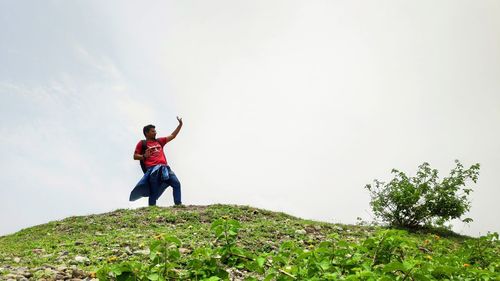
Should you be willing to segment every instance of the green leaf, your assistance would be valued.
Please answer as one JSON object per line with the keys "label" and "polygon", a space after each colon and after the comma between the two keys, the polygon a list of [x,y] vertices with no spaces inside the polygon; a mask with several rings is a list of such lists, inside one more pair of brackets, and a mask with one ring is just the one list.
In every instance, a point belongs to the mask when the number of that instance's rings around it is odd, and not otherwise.
{"label": "green leaf", "polygon": [[178,246],[182,245],[181,240],[174,236],[169,236],[165,238],[165,242],[166,241],[170,242]]}
{"label": "green leaf", "polygon": [[464,223],[469,223],[473,222],[473,219],[471,218],[466,218],[462,220]]}
{"label": "green leaf", "polygon": [[257,257],[256,261],[259,267],[263,267],[263,266],[265,263],[266,259],[263,257]]}
{"label": "green leaf", "polygon": [[159,274],[155,273],[148,275],[148,279],[154,281],[158,280],[159,278]]}
{"label": "green leaf", "polygon": [[415,273],[413,274],[412,274],[416,281],[417,280],[426,281],[430,280],[428,281],[432,280],[432,279],[423,274],[419,273]]}
{"label": "green leaf", "polygon": [[206,279],[203,280],[207,281],[215,281],[222,280],[220,278],[216,276],[211,276],[213,277],[210,277]]}
{"label": "green leaf", "polygon": [[319,265],[321,268],[321,269],[325,271],[329,269],[330,267],[330,261],[328,260],[322,260],[319,264]]}
{"label": "green leaf", "polygon": [[275,273],[270,273],[272,274],[268,274],[263,281],[270,281],[277,277],[277,274]]}
{"label": "green leaf", "polygon": [[405,266],[402,263],[398,262],[392,262],[387,264],[386,264],[383,269],[384,272],[392,272],[398,270],[405,272],[406,270]]}

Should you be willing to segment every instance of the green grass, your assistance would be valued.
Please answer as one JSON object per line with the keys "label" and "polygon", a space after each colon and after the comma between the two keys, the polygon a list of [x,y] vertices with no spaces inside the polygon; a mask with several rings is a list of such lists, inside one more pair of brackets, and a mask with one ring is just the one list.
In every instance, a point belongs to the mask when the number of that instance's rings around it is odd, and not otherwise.
{"label": "green grass", "polygon": [[[151,239],[157,234],[173,234],[183,241],[183,247],[189,250],[209,244],[214,238],[210,230],[210,224],[215,220],[224,216],[240,221],[243,225],[239,240],[242,246],[255,250],[267,249],[271,250],[277,248],[281,242],[288,240],[303,241],[304,244],[316,244],[329,233],[336,232],[349,239],[353,240],[368,236],[374,231],[374,227],[361,227],[350,225],[339,225],[303,220],[284,214],[244,206],[212,205],[210,206],[189,206],[183,209],[154,207],[147,207],[133,210],[121,209],[108,213],[96,215],[70,217],[66,219],[24,229],[14,234],[0,237],[0,265],[11,265],[33,267],[49,264],[55,265],[72,261],[76,255],[89,257],[91,263],[81,267],[87,270],[95,270],[109,257],[133,259],[135,257],[126,253],[147,249]],[[303,236],[294,232],[302,229],[306,230],[308,234]],[[17,257],[21,259],[19,263],[12,262]],[[69,253],[58,259],[64,251]]]}
{"label": "green grass", "polygon": [[[11,268],[26,267],[30,270],[36,271],[39,267],[49,265],[54,267],[75,265],[86,272],[95,272],[104,265],[127,261],[148,262],[149,258],[147,252],[152,241],[159,235],[174,235],[183,242],[179,248],[182,255],[180,265],[185,264],[194,250],[204,247],[212,247],[216,238],[210,227],[214,221],[221,218],[234,219],[242,224],[237,236],[237,246],[253,253],[277,253],[284,241],[292,241],[297,245],[306,249],[317,247],[323,241],[333,234],[337,234],[340,240],[357,245],[369,238],[373,238],[381,227],[333,224],[300,219],[283,213],[275,212],[244,206],[220,205],[209,206],[189,206],[182,208],[147,207],[133,210],[121,209],[108,213],[96,215],[70,217],[66,219],[24,229],[14,234],[0,237],[0,277],[9,273]],[[439,238],[445,241],[448,249],[459,249],[464,242],[474,240],[473,238],[455,235]],[[407,234],[415,243],[424,245],[431,240],[436,240],[437,235],[428,231],[424,233]],[[75,261],[76,256],[86,257],[89,261],[79,262]],[[499,253],[498,246],[495,250]]]}

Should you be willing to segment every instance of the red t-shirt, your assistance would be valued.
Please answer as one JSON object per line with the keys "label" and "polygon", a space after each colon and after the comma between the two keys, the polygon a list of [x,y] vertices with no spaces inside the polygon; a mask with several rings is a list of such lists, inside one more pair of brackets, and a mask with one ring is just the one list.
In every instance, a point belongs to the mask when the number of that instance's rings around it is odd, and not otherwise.
{"label": "red t-shirt", "polygon": [[[158,138],[154,141],[147,140],[146,143],[147,148],[150,148],[151,152],[150,156],[144,160],[145,166],[148,167],[154,166],[159,164],[163,164],[167,165],[167,161],[164,152],[163,148],[167,142],[167,137],[162,137],[164,138]],[[135,154],[144,154],[145,151],[142,151],[142,141],[139,141],[135,149]]]}

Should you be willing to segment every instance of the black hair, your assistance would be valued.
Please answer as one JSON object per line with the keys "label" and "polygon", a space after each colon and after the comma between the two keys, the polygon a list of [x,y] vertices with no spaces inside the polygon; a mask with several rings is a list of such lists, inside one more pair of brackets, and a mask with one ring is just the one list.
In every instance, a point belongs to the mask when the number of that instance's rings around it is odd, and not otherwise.
{"label": "black hair", "polygon": [[146,133],[150,131],[148,130],[155,128],[155,126],[150,124],[145,126],[144,125],[143,132],[143,133],[146,137]]}

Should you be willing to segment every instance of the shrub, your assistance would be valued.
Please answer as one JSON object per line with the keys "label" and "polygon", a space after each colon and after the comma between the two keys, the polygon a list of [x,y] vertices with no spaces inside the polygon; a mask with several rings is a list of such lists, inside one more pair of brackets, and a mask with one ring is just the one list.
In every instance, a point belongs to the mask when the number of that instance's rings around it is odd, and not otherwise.
{"label": "shrub", "polygon": [[[459,218],[470,209],[470,202],[468,197],[472,189],[466,187],[466,182],[470,180],[476,183],[479,173],[480,165],[476,163],[466,170],[458,160],[455,160],[456,167],[452,169],[449,176],[439,181],[437,169],[432,169],[428,163],[424,163],[418,167],[417,175],[411,178],[399,170],[393,169],[394,178],[388,184],[375,179],[373,185],[369,184],[364,187],[370,192],[371,198],[370,204],[376,217],[392,226],[400,227],[417,228],[423,226],[443,226],[448,220]],[[468,217],[467,221],[472,221]]]}

